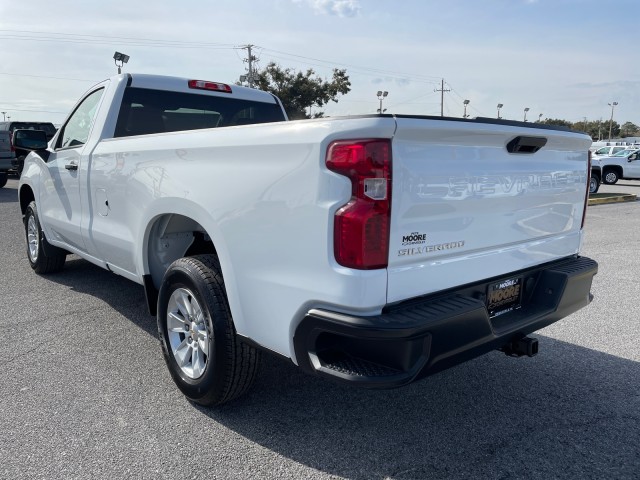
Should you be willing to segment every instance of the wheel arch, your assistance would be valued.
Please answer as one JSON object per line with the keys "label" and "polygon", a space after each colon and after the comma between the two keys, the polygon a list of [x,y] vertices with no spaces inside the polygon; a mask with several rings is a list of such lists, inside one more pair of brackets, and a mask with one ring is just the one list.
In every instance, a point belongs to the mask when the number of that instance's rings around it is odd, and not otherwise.
{"label": "wheel arch", "polygon": [[[139,232],[138,271],[143,272],[142,278],[145,289],[149,311],[155,315],[157,308],[157,294],[167,268],[178,258],[202,254],[212,254],[217,256],[220,263],[222,275],[224,279],[230,306],[233,312],[239,310],[233,307],[236,298],[234,278],[222,232],[214,218],[202,206],[184,199],[163,198],[153,204],[147,211],[146,221],[142,222],[143,227]],[[237,313],[233,319],[239,319]]]}
{"label": "wheel arch", "polygon": [[145,262],[145,272],[151,275],[155,288],[159,289],[164,274],[171,263],[180,258],[197,254],[217,254],[216,248],[211,237],[206,230],[198,221],[179,213],[167,213],[154,217],[147,229],[144,258]]}
{"label": "wheel arch", "polygon": [[20,187],[19,194],[19,201],[21,213],[24,215],[28,206],[31,201],[35,201],[35,195],[30,185],[26,184]]}

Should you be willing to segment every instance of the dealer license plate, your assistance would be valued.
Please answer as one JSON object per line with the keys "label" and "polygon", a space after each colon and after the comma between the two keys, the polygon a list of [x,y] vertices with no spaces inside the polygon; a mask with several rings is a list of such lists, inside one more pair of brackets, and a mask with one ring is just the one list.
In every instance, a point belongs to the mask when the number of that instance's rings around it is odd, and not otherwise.
{"label": "dealer license plate", "polygon": [[512,311],[520,308],[522,293],[522,277],[517,277],[499,281],[489,285],[487,289],[487,298],[486,303],[488,312],[490,317],[495,317]]}

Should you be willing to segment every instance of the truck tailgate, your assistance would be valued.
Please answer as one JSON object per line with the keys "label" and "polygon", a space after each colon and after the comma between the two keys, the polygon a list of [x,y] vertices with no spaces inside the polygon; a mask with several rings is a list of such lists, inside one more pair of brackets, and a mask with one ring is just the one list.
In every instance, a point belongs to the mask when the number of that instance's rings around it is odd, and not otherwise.
{"label": "truck tailgate", "polygon": [[439,120],[399,117],[392,147],[393,154],[392,205],[387,301],[391,303],[485,279],[503,276],[515,271],[576,254],[582,239],[581,226],[588,179],[588,148],[592,140],[586,135],[559,130],[529,127],[497,122]]}

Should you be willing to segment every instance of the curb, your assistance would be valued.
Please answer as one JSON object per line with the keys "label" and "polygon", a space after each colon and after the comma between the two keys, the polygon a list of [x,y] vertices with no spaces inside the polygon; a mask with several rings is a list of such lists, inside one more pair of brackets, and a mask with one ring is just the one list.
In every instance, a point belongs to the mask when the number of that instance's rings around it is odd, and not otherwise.
{"label": "curb", "polygon": [[594,205],[607,204],[612,203],[631,202],[637,200],[637,196],[634,194],[627,194],[623,193],[619,194],[597,194],[590,195],[588,201],[588,206]]}

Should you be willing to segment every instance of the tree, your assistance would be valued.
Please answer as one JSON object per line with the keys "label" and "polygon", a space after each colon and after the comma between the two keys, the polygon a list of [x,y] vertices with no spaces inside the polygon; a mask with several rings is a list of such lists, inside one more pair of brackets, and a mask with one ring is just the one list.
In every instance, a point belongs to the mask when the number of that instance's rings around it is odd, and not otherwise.
{"label": "tree", "polygon": [[620,136],[622,137],[637,136],[640,130],[638,126],[631,122],[627,121],[620,128]]}
{"label": "tree", "polygon": [[[291,69],[284,69],[272,61],[262,70],[255,73],[257,77],[255,83],[258,88],[272,93],[280,99],[290,119],[299,119],[312,118],[306,111],[312,106],[322,107],[332,101],[337,103],[339,94],[344,95],[350,91],[351,84],[345,70],[334,69],[331,81],[325,80],[316,75],[313,69],[309,69],[305,72],[295,72]],[[313,112],[313,118],[323,117],[324,111]]]}
{"label": "tree", "polygon": [[537,121],[534,123],[538,123],[568,127],[574,130],[586,133],[591,136],[594,141],[605,139],[609,138],[609,129],[611,125],[611,139],[617,138],[640,135],[640,127],[630,122],[625,122],[621,127],[615,120],[610,124],[610,120],[579,121],[574,123],[561,119],[554,119],[548,118],[541,122]]}
{"label": "tree", "polygon": [[573,129],[579,131],[584,132],[591,136],[593,140],[598,140],[604,136],[608,136],[608,130],[609,126],[608,121],[606,122],[598,120],[584,122],[577,122],[573,125]]}
{"label": "tree", "polygon": [[602,133],[603,138],[607,138],[610,140],[615,138],[619,138],[621,127],[615,120],[611,122],[611,135],[609,138],[610,121],[607,120],[602,122],[603,124],[603,135]]}
{"label": "tree", "polygon": [[556,119],[548,118],[540,122],[543,123],[541,124],[562,126],[571,128],[574,125],[570,122],[565,120],[560,119]]}

